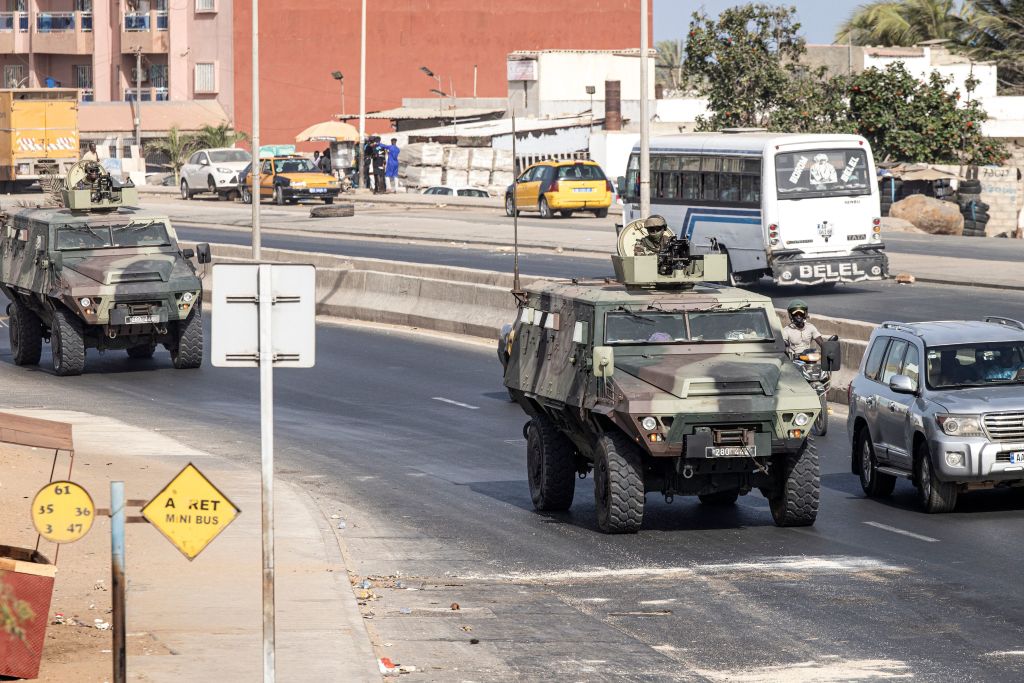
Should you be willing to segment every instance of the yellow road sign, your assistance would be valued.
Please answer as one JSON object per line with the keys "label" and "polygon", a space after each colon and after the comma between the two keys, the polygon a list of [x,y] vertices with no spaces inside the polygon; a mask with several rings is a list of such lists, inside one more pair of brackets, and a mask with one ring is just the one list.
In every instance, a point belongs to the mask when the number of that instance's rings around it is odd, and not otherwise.
{"label": "yellow road sign", "polygon": [[48,540],[57,543],[68,543],[76,541],[85,536],[91,528],[95,515],[94,504],[88,492],[82,487],[70,481],[56,481],[45,485],[35,496],[32,503],[32,521],[38,533]]}
{"label": "yellow road sign", "polygon": [[143,516],[158,529],[190,560],[194,559],[206,546],[236,518],[240,510],[205,477],[193,464],[189,463],[173,480],[142,509]]}

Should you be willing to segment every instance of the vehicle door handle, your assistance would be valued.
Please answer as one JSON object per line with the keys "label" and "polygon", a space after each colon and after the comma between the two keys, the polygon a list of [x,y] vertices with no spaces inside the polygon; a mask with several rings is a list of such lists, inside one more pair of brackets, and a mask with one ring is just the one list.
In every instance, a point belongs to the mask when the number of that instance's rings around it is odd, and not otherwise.
{"label": "vehicle door handle", "polygon": [[894,414],[897,410],[897,405],[894,401],[889,403],[889,408],[890,412],[894,412]]}

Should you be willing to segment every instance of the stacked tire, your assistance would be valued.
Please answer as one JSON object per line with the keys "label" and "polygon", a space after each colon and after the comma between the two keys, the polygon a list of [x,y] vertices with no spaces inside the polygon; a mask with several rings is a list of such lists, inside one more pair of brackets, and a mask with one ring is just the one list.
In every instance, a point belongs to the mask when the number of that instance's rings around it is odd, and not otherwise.
{"label": "stacked tire", "polygon": [[889,216],[890,211],[892,204],[902,199],[902,189],[903,181],[892,176],[882,177],[879,183],[880,187],[880,201],[881,217]]}
{"label": "stacked tire", "polygon": [[950,181],[947,179],[941,179],[933,182],[933,190],[935,198],[945,201],[956,201],[956,192],[952,187]]}
{"label": "stacked tire", "polygon": [[980,181],[972,179],[961,181],[957,200],[964,218],[964,225],[963,236],[986,237],[986,227],[989,220],[989,204],[980,200],[981,188]]}

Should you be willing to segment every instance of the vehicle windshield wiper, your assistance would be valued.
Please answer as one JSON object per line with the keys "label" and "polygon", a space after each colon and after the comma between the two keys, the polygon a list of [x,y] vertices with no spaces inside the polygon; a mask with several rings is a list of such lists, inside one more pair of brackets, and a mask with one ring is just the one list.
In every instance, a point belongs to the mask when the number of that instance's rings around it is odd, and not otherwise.
{"label": "vehicle windshield wiper", "polygon": [[635,319],[650,323],[654,323],[658,322],[655,319],[648,317],[642,315],[624,308],[623,308],[616,312],[621,312],[626,314]]}
{"label": "vehicle windshield wiper", "polygon": [[129,229],[133,231],[144,229],[149,227],[155,223],[157,219],[151,219],[146,222],[136,222],[134,221],[130,222],[124,226],[120,226],[113,229],[117,230]]}
{"label": "vehicle windshield wiper", "polygon": [[101,234],[95,231],[92,227],[87,224],[80,224],[70,225],[71,224],[63,226],[62,230],[80,231],[78,232],[86,231],[90,233],[99,240],[100,240],[106,243],[105,237]]}

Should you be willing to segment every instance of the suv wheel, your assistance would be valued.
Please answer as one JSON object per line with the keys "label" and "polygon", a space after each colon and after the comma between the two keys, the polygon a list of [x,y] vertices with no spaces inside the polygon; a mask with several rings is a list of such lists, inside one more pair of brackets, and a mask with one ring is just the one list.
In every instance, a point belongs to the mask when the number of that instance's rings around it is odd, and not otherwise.
{"label": "suv wheel", "polygon": [[877,463],[872,441],[866,427],[863,427],[858,435],[859,476],[863,491],[870,498],[884,497],[892,494],[896,483],[896,477],[877,471]]}
{"label": "suv wheel", "polygon": [[608,209],[607,208],[603,209],[599,209],[594,211],[595,218],[603,218],[607,217],[608,213]]}
{"label": "suv wheel", "polygon": [[620,432],[611,432],[601,436],[598,442],[597,457],[594,468],[595,500],[598,526],[602,532],[612,534],[637,532],[642,525],[645,497],[643,477],[642,457],[638,448],[630,439]]}
{"label": "suv wheel", "polygon": [[529,486],[534,507],[541,511],[563,511],[570,508],[574,494],[576,469],[575,462],[575,449],[571,441],[561,434],[547,417],[539,415],[531,420],[527,428],[527,462]]}
{"label": "suv wheel", "polygon": [[82,327],[80,321],[64,308],[55,308],[51,328],[51,351],[54,371],[59,376],[68,376],[79,375],[83,372],[85,364],[85,347]]}
{"label": "suv wheel", "polygon": [[177,369],[193,369],[198,368],[202,365],[203,355],[203,334],[201,308],[196,308],[186,321],[178,321],[177,330],[177,342],[171,351],[172,364]]}
{"label": "suv wheel", "polygon": [[939,481],[936,475],[927,444],[922,442],[915,451],[916,479],[919,499],[924,510],[929,513],[944,513],[952,511],[955,507],[958,496],[957,484]]}
{"label": "suv wheel", "polygon": [[42,324],[38,316],[31,309],[17,301],[13,301],[11,308],[9,322],[9,332],[10,346],[13,359],[16,365],[38,365],[41,356],[42,342]]}
{"label": "suv wheel", "polygon": [[772,467],[776,480],[776,488],[769,499],[770,509],[776,525],[782,527],[809,526],[814,524],[819,506],[820,492],[819,457],[809,438],[796,454],[782,454],[773,456]]}

